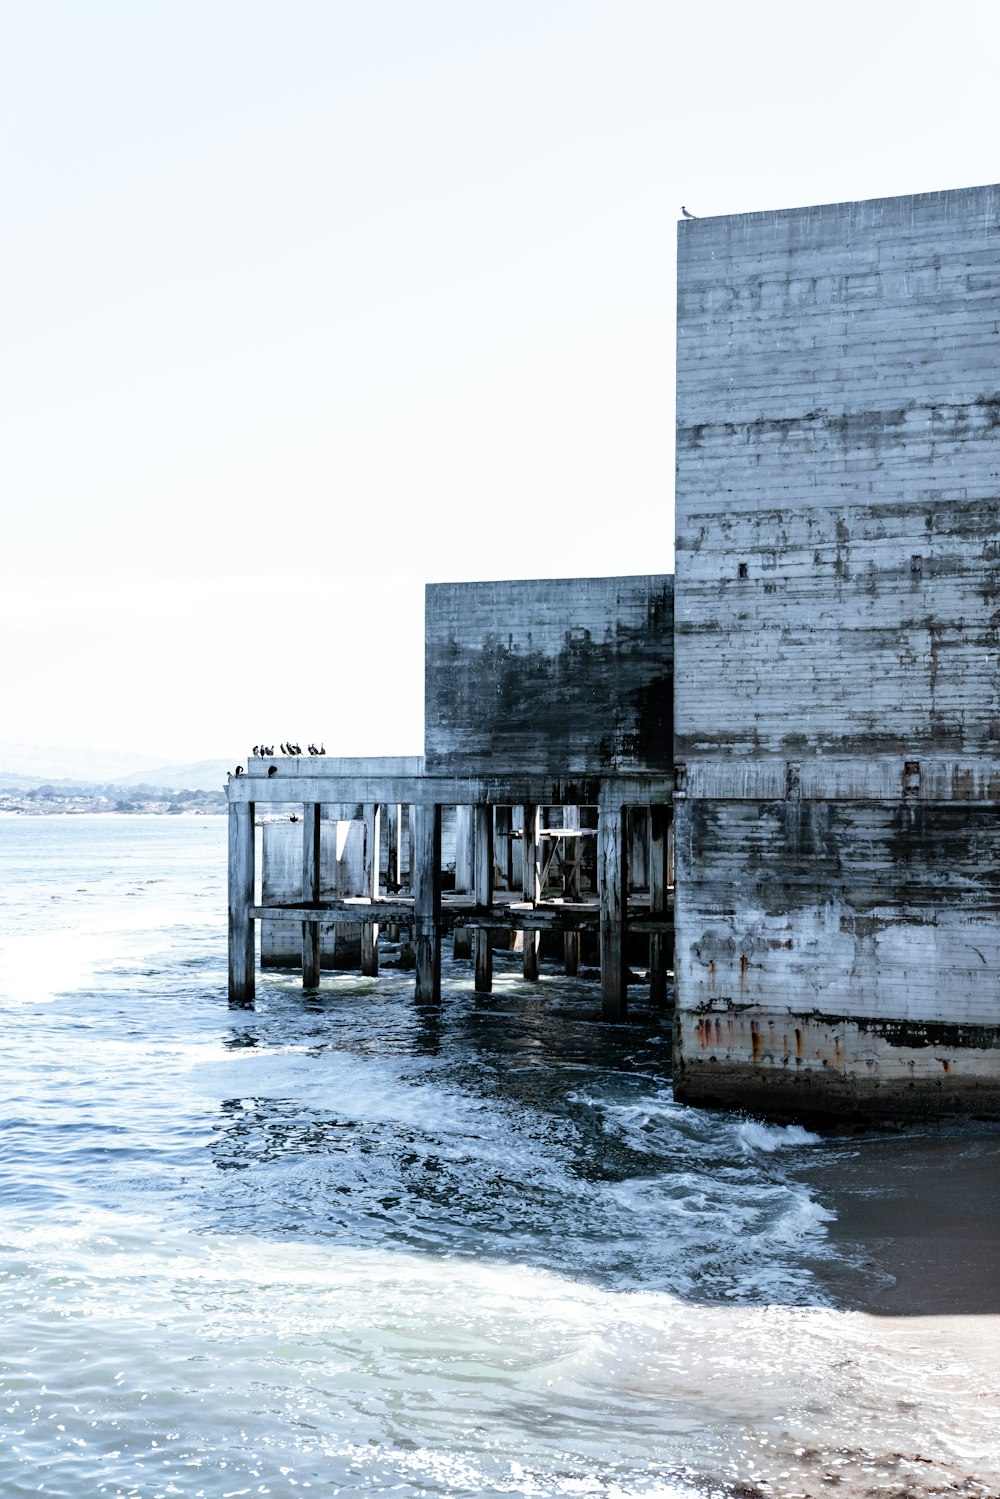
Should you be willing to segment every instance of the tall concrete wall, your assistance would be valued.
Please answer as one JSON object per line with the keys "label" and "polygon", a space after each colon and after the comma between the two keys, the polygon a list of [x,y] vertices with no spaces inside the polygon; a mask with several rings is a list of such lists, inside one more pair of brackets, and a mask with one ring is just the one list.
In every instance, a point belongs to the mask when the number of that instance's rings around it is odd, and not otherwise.
{"label": "tall concrete wall", "polygon": [[584,773],[662,769],[671,759],[673,579],[668,575],[429,585],[426,591],[425,756],[428,770],[445,768],[458,774],[491,770]]}
{"label": "tall concrete wall", "polygon": [[679,225],[676,628],[677,1088],[683,1098],[780,1108],[893,1113],[954,1105],[1000,1111],[1000,188],[988,188],[694,221]]}

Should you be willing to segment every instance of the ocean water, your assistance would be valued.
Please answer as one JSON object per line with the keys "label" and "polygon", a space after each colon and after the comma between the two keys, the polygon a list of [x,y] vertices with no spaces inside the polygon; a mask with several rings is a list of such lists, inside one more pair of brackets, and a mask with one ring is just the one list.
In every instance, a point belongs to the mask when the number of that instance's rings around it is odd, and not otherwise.
{"label": "ocean water", "polygon": [[[837,1286],[889,1273],[838,1232],[837,1170],[885,1141],[835,1138],[679,1106],[671,1094],[668,1037],[652,1014],[620,1029],[600,1024],[595,986],[549,973],[531,987],[500,957],[494,995],[475,997],[466,965],[447,965],[441,1009],[415,1006],[410,975],[385,969],[377,981],[339,974],[305,997],[294,975],[263,975],[252,1010],[226,1005],[224,818],[6,817],[0,820],[0,1008],[4,1070],[0,1173],[0,1495],[99,1496],[498,1495],[695,1496],[1000,1494],[996,1347],[965,1319],[878,1319],[846,1307]],[[995,1150],[996,1136],[972,1126],[956,1137],[960,1152]]]}

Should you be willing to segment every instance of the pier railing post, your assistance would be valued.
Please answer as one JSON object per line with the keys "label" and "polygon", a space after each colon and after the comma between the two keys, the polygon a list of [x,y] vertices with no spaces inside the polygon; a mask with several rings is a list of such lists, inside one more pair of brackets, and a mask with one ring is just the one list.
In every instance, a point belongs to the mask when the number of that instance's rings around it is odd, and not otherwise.
{"label": "pier railing post", "polygon": [[254,803],[231,802],[229,806],[228,841],[228,933],[229,1001],[235,1003],[246,1003],[253,1000],[255,991],[255,957],[254,924],[250,914],[254,899],[255,872]]}
{"label": "pier railing post", "polygon": [[[474,899],[477,907],[488,907],[492,904],[494,851],[493,846],[493,806],[480,804],[475,807],[474,888]],[[474,932],[475,992],[490,993],[492,988],[492,945],[490,928],[476,926]]]}
{"label": "pier railing post", "polygon": [[[539,837],[541,810],[540,806],[527,804],[523,809],[522,874],[522,888],[524,900],[536,906],[541,898],[541,887],[539,857]],[[522,969],[524,978],[534,981],[539,977],[539,966],[540,932],[526,927],[523,934]]]}
{"label": "pier railing post", "polygon": [[[649,896],[651,917],[663,916],[666,909],[667,839],[669,817],[668,809],[661,804],[649,807]],[[666,937],[661,931],[650,935],[650,1002],[653,1007],[663,1009],[666,1004]]]}
{"label": "pier railing post", "polygon": [[[321,803],[305,803],[303,807],[302,884],[302,899],[304,903],[319,903],[321,887]],[[302,921],[302,988],[313,989],[319,987],[321,966],[321,925],[318,919]]]}
{"label": "pier railing post", "polygon": [[[370,899],[378,897],[381,827],[381,809],[379,803],[364,806],[364,839],[363,894]],[[361,972],[367,976],[378,976],[378,923],[363,923],[361,941]]]}
{"label": "pier railing post", "polygon": [[441,899],[441,806],[416,804],[410,807],[410,824],[412,840],[411,882],[414,896],[414,940],[416,964],[415,981],[415,994],[418,1001],[438,1003],[441,996],[440,943]]}
{"label": "pier railing post", "polygon": [[600,940],[602,1011],[605,1020],[617,1021],[625,1018],[627,1011],[627,950],[626,946],[627,910],[628,809],[602,798],[598,812],[598,872],[600,907]]}

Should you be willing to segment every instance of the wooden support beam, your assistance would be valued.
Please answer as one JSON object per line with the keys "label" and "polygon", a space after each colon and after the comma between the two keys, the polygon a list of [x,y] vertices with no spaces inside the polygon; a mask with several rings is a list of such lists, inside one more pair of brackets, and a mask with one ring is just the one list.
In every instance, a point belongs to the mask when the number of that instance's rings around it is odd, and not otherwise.
{"label": "wooden support beam", "polygon": [[[262,773],[237,776],[226,787],[230,802],[292,803],[316,800],[322,803],[386,803],[511,806],[531,802],[541,805],[597,805],[601,799],[603,782],[599,778],[517,774],[487,777],[381,774],[375,769],[368,773],[337,774],[338,761],[317,756],[306,764],[295,759],[277,761],[273,777],[265,772],[264,762],[254,761]],[[656,802],[671,803],[674,777],[658,774],[617,775],[606,782],[614,787],[614,798],[624,805],[648,806]]]}
{"label": "wooden support beam", "polygon": [[[304,803],[302,823],[302,902],[319,902],[321,888],[321,803]],[[302,988],[313,989],[319,987],[321,966],[321,927],[319,923],[302,922]]]}
{"label": "wooden support beam", "polygon": [[228,935],[229,999],[231,1003],[245,1004],[253,1001],[255,990],[255,957],[254,922],[250,914],[254,901],[255,868],[254,803],[243,802],[229,805],[228,848]]}
{"label": "wooden support beam", "polygon": [[[570,903],[563,900],[549,901],[536,906],[523,902],[495,901],[489,910],[478,910],[471,897],[442,895],[440,907],[440,925],[442,932],[460,926],[481,925],[495,932],[533,930],[553,933],[599,931],[599,905],[592,901]],[[410,928],[416,918],[413,899],[403,895],[392,898],[382,896],[373,903],[360,896],[328,899],[309,906],[293,901],[250,906],[250,917],[255,920],[266,919],[312,921],[335,927],[343,925],[356,927],[367,919],[375,918],[381,923],[394,922]],[[631,902],[628,924],[630,932],[645,933],[662,932],[669,944],[672,934],[672,922],[670,912],[652,919],[644,902]]]}
{"label": "wooden support beam", "polygon": [[[580,862],[582,855],[582,840],[577,839],[571,862],[567,860],[564,866],[563,885],[564,899],[575,902],[580,900]],[[579,932],[565,932],[564,937],[564,971],[567,976],[576,976],[579,971],[581,952],[581,940]],[[565,806],[562,810],[562,826],[568,829],[580,828],[580,810],[578,806]]]}
{"label": "wooden support beam", "polygon": [[[379,869],[381,830],[381,809],[378,803],[366,805],[363,810],[364,833],[363,872],[363,894],[370,899],[378,898],[379,890]],[[361,941],[361,972],[366,976],[378,976],[378,924],[366,923],[362,926]]]}
{"label": "wooden support beam", "polygon": [[[455,806],[455,837],[456,843],[455,866],[455,892],[471,893],[474,885],[474,815],[472,806]],[[458,958],[472,958],[472,941],[470,928],[455,926],[453,940],[453,957]]]}
{"label": "wooden support beam", "polygon": [[[666,886],[669,810],[660,804],[649,807],[649,895],[651,916],[662,915],[666,910]],[[666,1001],[667,940],[663,933],[653,933],[650,937],[650,1004],[657,1009],[665,1009]]]}
{"label": "wooden support beam", "polygon": [[[525,901],[536,907],[541,898],[541,881],[539,865],[539,837],[541,817],[541,808],[534,804],[526,804],[523,811],[522,866],[522,888]],[[523,977],[531,981],[537,981],[539,973],[540,932],[536,930],[525,930],[523,934],[522,959]]]}
{"label": "wooden support beam", "polygon": [[[477,908],[489,908],[493,895],[493,807],[480,803],[475,808],[474,875],[474,900]],[[478,925],[474,929],[475,991],[488,994],[492,988],[492,943],[489,929]]]}
{"label": "wooden support beam", "polygon": [[598,873],[600,908],[600,937],[602,1012],[605,1020],[616,1021],[624,1019],[627,1012],[627,971],[626,938],[628,847],[628,809],[612,801],[598,804]]}
{"label": "wooden support beam", "polygon": [[420,1002],[439,1002],[441,995],[440,940],[441,902],[441,807],[433,804],[410,806],[413,859],[411,877],[414,895],[414,911],[413,932],[416,960],[416,977],[415,997]]}

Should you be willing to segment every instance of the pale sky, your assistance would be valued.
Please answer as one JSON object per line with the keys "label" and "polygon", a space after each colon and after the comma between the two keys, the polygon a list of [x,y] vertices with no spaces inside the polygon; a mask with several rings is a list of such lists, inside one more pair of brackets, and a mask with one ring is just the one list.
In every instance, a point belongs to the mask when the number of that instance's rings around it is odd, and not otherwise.
{"label": "pale sky", "polygon": [[0,741],[133,750],[166,761],[242,756],[257,739],[323,739],[333,753],[408,753],[422,748],[422,584],[443,579],[672,571],[674,264],[679,205],[707,215],[965,186],[999,179],[996,64],[1000,12],[993,3],[649,3],[638,0],[58,0],[0,0],[0,204],[3,703]]}

